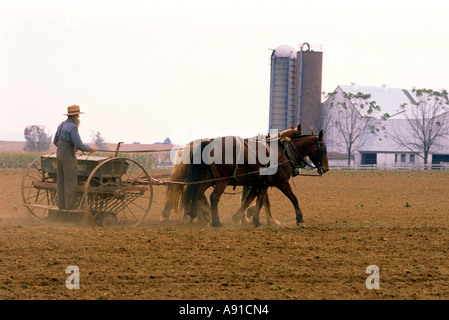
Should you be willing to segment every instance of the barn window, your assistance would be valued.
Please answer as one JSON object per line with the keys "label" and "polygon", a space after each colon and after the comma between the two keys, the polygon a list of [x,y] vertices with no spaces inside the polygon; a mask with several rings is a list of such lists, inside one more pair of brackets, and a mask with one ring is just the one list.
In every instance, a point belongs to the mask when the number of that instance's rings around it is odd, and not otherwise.
{"label": "barn window", "polygon": [[377,153],[373,153],[371,154],[367,153],[363,153],[362,155],[361,164],[365,164],[370,165],[377,164]]}
{"label": "barn window", "polygon": [[415,154],[411,154],[410,157],[409,163],[410,161],[410,163],[414,163],[415,161]]}
{"label": "barn window", "polygon": [[406,154],[401,154],[401,162],[406,162]]}

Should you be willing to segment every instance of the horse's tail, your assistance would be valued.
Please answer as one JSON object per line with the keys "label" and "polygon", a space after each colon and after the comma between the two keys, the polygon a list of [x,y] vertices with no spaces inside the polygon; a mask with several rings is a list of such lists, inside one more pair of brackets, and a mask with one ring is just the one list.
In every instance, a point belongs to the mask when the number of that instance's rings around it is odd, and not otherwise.
{"label": "horse's tail", "polygon": [[[180,210],[182,206],[182,198],[184,193],[185,185],[177,183],[173,183],[168,185],[167,192],[166,206],[168,206],[176,211]],[[171,181],[183,181],[187,179],[190,164],[180,163],[175,166],[171,175],[170,178]]]}
{"label": "horse's tail", "polygon": [[[181,209],[183,204],[182,200],[184,195],[185,186],[181,183],[172,183],[168,184],[165,203],[163,211],[161,217],[162,220],[169,220],[170,213],[173,208],[177,212]],[[190,147],[186,146],[186,147],[179,150],[175,153],[174,165],[171,172],[170,180],[176,182],[181,182],[186,181],[189,169],[189,163],[188,159],[192,157],[191,155],[192,151]],[[187,161],[183,161],[184,156]]]}
{"label": "horse's tail", "polygon": [[[184,199],[184,207],[190,208],[192,203],[197,201],[200,195],[199,192],[201,189],[201,182],[205,177],[208,171],[208,165],[203,162],[202,156],[202,152],[205,146],[207,146],[211,141],[202,141],[198,148],[195,151],[192,156],[191,161],[188,172],[187,177],[187,186],[185,190]],[[195,159],[200,159],[200,163],[194,163]]]}

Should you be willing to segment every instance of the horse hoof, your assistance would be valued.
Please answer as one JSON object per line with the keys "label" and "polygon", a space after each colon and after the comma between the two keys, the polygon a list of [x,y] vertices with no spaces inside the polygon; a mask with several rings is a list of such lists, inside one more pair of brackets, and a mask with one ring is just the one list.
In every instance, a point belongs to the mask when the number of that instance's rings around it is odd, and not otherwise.
{"label": "horse hoof", "polygon": [[296,224],[298,225],[297,226],[302,229],[306,228],[306,226],[304,222],[300,222]]}
{"label": "horse hoof", "polygon": [[258,221],[253,220],[253,224],[255,228],[256,227],[257,228],[262,226],[262,224]]}
{"label": "horse hoof", "polygon": [[191,223],[192,221],[191,217],[187,215],[183,217],[183,221],[185,225],[186,223],[186,225]]}
{"label": "horse hoof", "polygon": [[233,223],[237,225],[240,223],[241,219],[239,216],[234,215],[232,218]]}
{"label": "horse hoof", "polygon": [[278,227],[280,226],[280,222],[274,219],[272,220],[268,220],[268,225],[274,227]]}
{"label": "horse hoof", "polygon": [[217,228],[222,228],[223,226],[223,224],[221,223],[216,223],[212,224],[212,227]]}
{"label": "horse hoof", "polygon": [[241,221],[241,225],[244,226],[250,226],[251,224],[251,222],[248,218],[244,217]]}

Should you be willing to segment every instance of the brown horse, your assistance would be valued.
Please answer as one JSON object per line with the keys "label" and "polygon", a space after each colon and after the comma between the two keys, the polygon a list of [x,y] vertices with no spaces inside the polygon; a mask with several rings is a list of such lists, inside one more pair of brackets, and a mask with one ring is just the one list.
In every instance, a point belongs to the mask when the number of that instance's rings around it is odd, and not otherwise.
{"label": "brown horse", "polygon": [[[163,211],[161,215],[161,221],[165,222],[169,221],[170,212],[173,210],[178,211],[182,209],[185,189],[185,185],[183,184],[187,179],[190,164],[182,161],[187,157],[192,158],[192,152],[195,141],[193,141],[177,150],[175,154],[174,163],[169,180],[177,183],[168,184],[167,195]],[[205,196],[204,195],[198,199],[198,220],[203,224],[207,224],[210,219],[210,207]]]}
{"label": "brown horse", "polygon": [[[189,169],[195,142],[193,141],[177,150],[175,155],[173,168],[169,180],[177,182],[183,182],[187,181]],[[168,184],[167,196],[161,218],[163,222],[169,221],[170,212],[173,210],[178,211],[182,209],[184,201],[185,185],[181,183]],[[201,224],[207,225],[210,222],[211,208],[204,194],[197,198],[197,209],[196,216]],[[272,216],[269,199],[267,194],[263,202],[263,206],[265,210],[267,218],[267,223],[272,226],[277,226],[281,224]],[[245,200],[252,202],[254,199],[255,192],[251,193],[251,188],[243,188],[241,198],[242,206]],[[189,216],[184,216],[185,223],[194,219]],[[245,216],[241,217],[242,223],[250,223]],[[253,207],[250,211],[248,208],[248,217],[253,216]],[[188,157],[189,161],[182,161]],[[211,141],[214,139],[209,139],[206,141]]]}
{"label": "brown horse", "polygon": [[[244,159],[243,163],[238,162],[237,139],[232,140],[232,152],[231,157],[226,153],[230,148],[230,143],[216,143],[209,141],[202,142],[201,147],[196,150],[195,158],[201,160],[197,163],[192,163],[189,168],[188,181],[189,183],[185,191],[185,201],[184,205],[185,215],[189,215],[192,219],[196,216],[197,204],[198,200],[211,185],[215,187],[210,196],[212,223],[213,227],[222,227],[218,214],[218,204],[221,196],[228,185],[252,186],[249,196],[233,217],[234,222],[240,220],[253,199],[257,197],[256,207],[253,218],[253,224],[260,227],[259,215],[268,187],[276,187],[284,193],[292,203],[295,209],[297,225],[305,227],[303,216],[299,206],[297,198],[293,192],[289,180],[296,167],[303,167],[308,165],[303,158],[308,157],[316,167],[319,174],[323,174],[329,170],[326,147],[323,137],[322,129],[318,135],[301,135],[300,124],[297,128],[289,129],[282,132],[277,136],[266,140],[265,155],[275,162],[268,167],[257,158],[254,163],[249,161],[249,157],[252,152],[249,148],[247,143],[244,144]],[[263,148],[259,143],[258,148]]]}

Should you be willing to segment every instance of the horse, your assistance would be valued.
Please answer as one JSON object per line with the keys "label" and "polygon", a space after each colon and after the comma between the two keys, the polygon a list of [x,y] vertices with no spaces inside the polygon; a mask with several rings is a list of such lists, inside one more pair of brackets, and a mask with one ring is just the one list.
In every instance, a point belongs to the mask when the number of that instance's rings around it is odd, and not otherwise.
{"label": "horse", "polygon": [[[169,221],[170,212],[173,210],[177,211],[181,210],[184,196],[185,188],[184,182],[187,176],[189,168],[189,162],[183,162],[186,156],[190,158],[193,149],[193,145],[198,141],[191,141],[191,142],[178,149],[175,154],[173,168],[172,168],[169,180],[176,183],[168,184],[166,201],[165,202],[163,211],[161,214],[161,221],[165,222]],[[205,196],[204,195],[198,199],[198,219],[201,224],[207,224],[210,220],[210,207]]]}
{"label": "horse", "polygon": [[[160,220],[163,222],[169,221],[170,212],[173,210],[178,211],[182,209],[184,200],[184,194],[186,186],[182,182],[186,181],[190,167],[190,160],[192,157],[194,146],[204,140],[195,140],[178,149],[174,155],[174,163],[169,180],[177,183],[168,184],[166,199]],[[200,224],[207,225],[211,219],[211,208],[204,194],[197,198],[197,210],[196,215],[200,223]],[[265,210],[267,218],[267,223],[271,226],[278,226],[281,224],[272,216],[269,199],[267,194],[263,202],[263,206]],[[254,200],[254,193],[251,193],[251,188],[244,187],[240,199],[242,205],[246,199],[251,202]],[[245,216],[241,218],[242,223],[249,223],[249,220]],[[254,211],[251,207],[248,211],[248,217],[252,216]],[[190,216],[184,216],[184,220],[187,224]],[[183,161],[188,157],[189,161]],[[211,141],[214,139],[207,139],[207,141]],[[191,222],[194,218],[190,218]]]}
{"label": "horse", "polygon": [[[300,123],[297,128],[292,128],[285,130],[275,137],[267,139],[266,144],[270,146],[269,151],[265,146],[265,150],[269,157],[273,152],[273,158],[278,161],[272,166],[266,167],[257,158],[255,163],[249,163],[248,158],[250,151],[247,143],[244,144],[245,151],[244,164],[238,163],[236,147],[239,143],[234,139],[232,143],[232,162],[222,160],[230,158],[226,154],[226,149],[230,148],[229,143],[220,145],[210,141],[201,141],[201,147],[196,149],[196,159],[202,159],[199,163],[190,165],[188,175],[188,184],[185,191],[184,205],[185,215],[189,215],[193,219],[196,214],[198,200],[211,185],[215,187],[210,195],[212,227],[222,227],[218,214],[218,204],[221,196],[228,185],[235,185],[252,186],[248,197],[233,216],[234,223],[241,219],[246,209],[254,198],[257,197],[256,207],[253,218],[253,223],[256,227],[260,226],[259,215],[268,187],[276,187],[290,200],[294,207],[296,216],[296,224],[301,227],[306,227],[297,198],[293,192],[289,180],[296,167],[304,167],[309,164],[304,161],[307,157],[311,160],[319,175],[326,173],[329,169],[326,146],[323,138],[324,134],[322,130],[317,135],[302,135]],[[203,154],[209,155],[210,158],[205,161]],[[210,161],[211,157],[214,161]]]}

